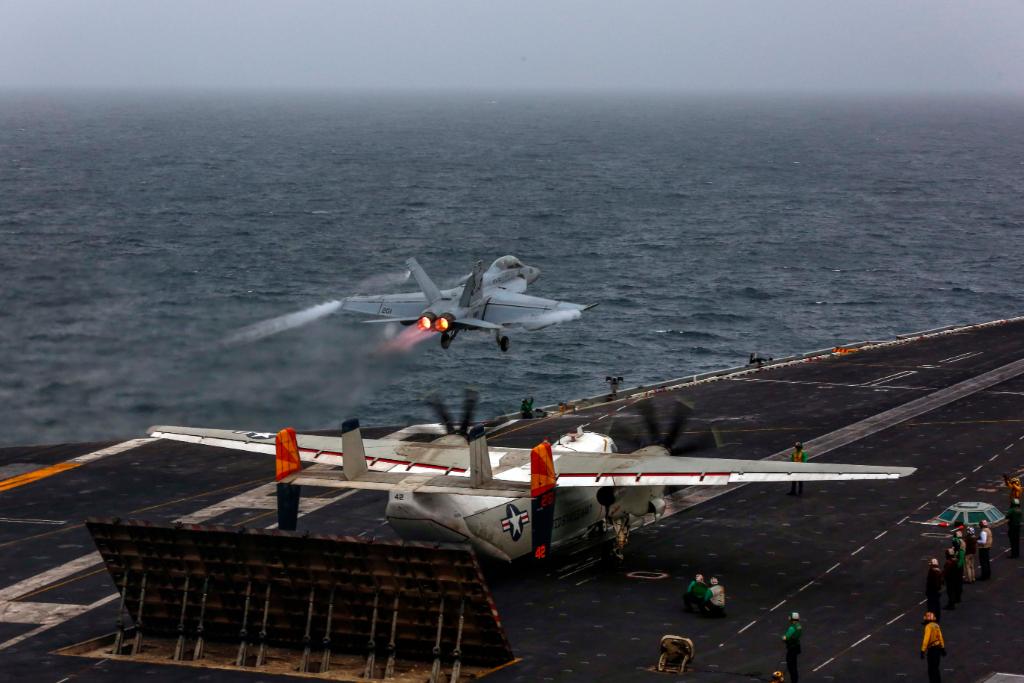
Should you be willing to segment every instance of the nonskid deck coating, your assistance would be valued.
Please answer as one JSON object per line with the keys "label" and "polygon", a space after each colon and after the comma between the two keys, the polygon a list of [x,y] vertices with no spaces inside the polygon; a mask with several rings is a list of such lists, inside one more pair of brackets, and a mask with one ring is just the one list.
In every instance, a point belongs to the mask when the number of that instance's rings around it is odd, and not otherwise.
{"label": "nonskid deck coating", "polygon": [[[786,497],[784,485],[749,485],[635,533],[623,568],[609,571],[586,556],[567,558],[546,569],[518,566],[490,571],[490,581],[514,650],[524,661],[494,675],[493,680],[665,680],[646,670],[656,659],[658,638],[666,632],[687,635],[697,642],[697,671],[686,678],[701,681],[759,680],[782,665],[781,635],[788,609],[801,611],[806,627],[802,667],[805,680],[912,680],[924,676],[918,655],[924,559],[938,555],[944,542],[916,523],[957,499],[1005,503],[1000,473],[1024,467],[1024,382],[1017,378],[963,398],[826,454],[825,461],[916,466],[918,473],[900,481],[807,484],[804,498]],[[1016,321],[708,382],[650,398],[668,424],[668,402],[683,394],[696,405],[692,431],[714,423],[724,436],[721,457],[766,457],[800,440],[806,441],[1024,358],[1024,325]],[[187,444],[154,442],[0,495],[0,518],[64,520],[63,526],[0,523],[0,586],[7,586],[93,552],[80,520],[98,514],[171,521],[265,484],[270,458]],[[997,532],[993,583],[965,587],[965,604],[942,619],[950,656],[943,660],[950,680],[975,681],[994,670],[1016,672],[1024,637],[1010,626],[1024,601],[1019,564],[1004,557],[1005,535]],[[175,680],[176,669],[118,662],[95,663],[47,654],[54,649],[111,629],[117,605],[107,604],[0,651],[5,677],[100,680],[144,675],[151,680]],[[497,445],[529,446],[584,424],[593,429],[612,428],[623,451],[639,444],[629,434],[636,412],[630,399],[598,405],[573,415],[512,424],[490,440]],[[392,537],[383,519],[384,496],[363,491],[308,514],[299,527],[373,537]],[[711,621],[681,612],[679,598],[692,572],[720,575],[729,595],[729,618]],[[29,601],[91,604],[114,592],[105,573],[85,570],[33,590]],[[210,520],[243,519],[254,525],[274,522],[265,510],[233,510]],[[33,461],[33,453],[4,448],[1,463]],[[629,578],[636,571],[665,572],[662,580]],[[209,671],[215,678],[253,680],[253,675]],[[49,465],[66,456],[50,451],[38,461]],[[21,635],[36,626],[3,624]]]}

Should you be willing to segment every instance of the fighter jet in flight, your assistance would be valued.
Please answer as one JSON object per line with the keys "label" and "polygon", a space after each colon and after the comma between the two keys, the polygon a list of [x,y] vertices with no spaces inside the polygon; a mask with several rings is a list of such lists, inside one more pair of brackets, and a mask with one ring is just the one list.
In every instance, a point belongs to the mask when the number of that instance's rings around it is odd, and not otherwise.
{"label": "fighter jet in flight", "polygon": [[505,256],[496,260],[485,271],[481,261],[477,262],[473,271],[455,288],[440,290],[414,258],[408,258],[406,264],[422,292],[347,297],[342,302],[341,309],[381,317],[366,323],[396,322],[406,325],[416,325],[420,330],[440,333],[441,347],[447,349],[460,331],[469,330],[494,332],[496,341],[502,351],[508,351],[510,340],[504,332],[510,328],[520,328],[531,331],[579,318],[583,312],[597,304],[584,305],[530,296],[524,293],[528,285],[536,281],[541,274],[538,268],[524,264],[514,256]]}

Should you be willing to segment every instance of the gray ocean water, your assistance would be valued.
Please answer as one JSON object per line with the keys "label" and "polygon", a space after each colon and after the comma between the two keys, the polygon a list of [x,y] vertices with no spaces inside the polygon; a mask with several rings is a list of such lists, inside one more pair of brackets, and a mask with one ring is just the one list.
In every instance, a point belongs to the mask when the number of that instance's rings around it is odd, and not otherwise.
{"label": "gray ocean water", "polygon": [[[866,98],[455,95],[167,94],[163,95],[6,93],[0,97],[0,445],[137,436],[151,423],[258,429],[335,427],[352,415],[371,425],[433,420],[422,398],[436,390],[456,405],[466,385],[482,390],[482,415],[515,410],[524,394],[543,404],[600,392],[609,373],[634,384],[739,364],[753,351],[774,356],[959,322],[988,320],[1024,313],[1024,101]],[[343,313],[252,343],[225,345],[222,340],[247,325],[375,287],[375,275],[401,273],[403,259],[415,254],[437,281],[448,282],[506,253],[544,270],[530,293],[600,305],[575,322],[533,333],[513,334],[510,352],[501,354],[490,335],[461,335],[446,353],[433,340],[405,353],[379,353],[388,332]]]}

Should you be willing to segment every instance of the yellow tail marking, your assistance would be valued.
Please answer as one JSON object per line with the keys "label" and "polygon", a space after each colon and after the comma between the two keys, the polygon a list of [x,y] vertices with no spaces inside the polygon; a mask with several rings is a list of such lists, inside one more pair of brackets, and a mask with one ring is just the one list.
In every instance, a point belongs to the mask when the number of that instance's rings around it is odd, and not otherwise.
{"label": "yellow tail marking", "polygon": [[53,465],[25,473],[8,479],[0,480],[0,492],[9,490],[58,474],[61,472],[79,467],[81,463],[68,462],[64,462]]}

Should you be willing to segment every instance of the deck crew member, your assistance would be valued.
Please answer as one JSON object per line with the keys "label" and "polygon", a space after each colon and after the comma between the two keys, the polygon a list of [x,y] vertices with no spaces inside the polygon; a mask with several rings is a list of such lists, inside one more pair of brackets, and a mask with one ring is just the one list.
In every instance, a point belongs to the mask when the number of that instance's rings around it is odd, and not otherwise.
{"label": "deck crew member", "polygon": [[[795,442],[792,457],[792,462],[807,463],[807,455],[804,449],[802,442]],[[795,481],[791,483],[791,489],[788,495],[802,495],[804,483],[803,481]]]}
{"label": "deck crew member", "polygon": [[704,580],[703,575],[698,573],[690,583],[684,595],[684,609],[689,612],[695,607],[699,610],[701,610],[705,601],[708,591],[708,587]]}
{"label": "deck crew member", "polygon": [[1009,509],[1006,512],[1006,517],[1008,521],[1008,531],[1010,546],[1009,558],[1019,558],[1020,554],[1020,538],[1021,516],[1022,518],[1020,499],[1014,498]]}
{"label": "deck crew member", "polygon": [[992,531],[987,520],[980,521],[980,528],[978,542],[978,554],[981,567],[981,574],[978,580],[989,580],[991,577],[990,554],[993,543],[993,536]]}
{"label": "deck crew member", "polygon": [[947,597],[947,605],[944,607],[948,610],[955,609],[956,604],[961,601],[962,589],[962,570],[957,560],[956,551],[950,547],[947,551],[947,556],[943,570],[946,587]]}
{"label": "deck crew member", "polygon": [[1007,487],[1009,489],[1011,502],[1014,499],[1021,499],[1024,494],[1024,488],[1019,477],[1006,474],[1004,474],[1003,477]]}
{"label": "deck crew member", "polygon": [[781,671],[777,671],[772,674],[772,678],[770,679],[769,683],[785,683],[784,675]]}
{"label": "deck crew member", "polygon": [[716,577],[710,578],[710,586],[707,591],[703,605],[704,612],[710,616],[715,617],[725,617],[725,592],[724,588]]}
{"label": "deck crew member", "polygon": [[964,540],[964,582],[972,584],[976,581],[976,560],[978,543],[976,533],[974,527],[968,527]]}
{"label": "deck crew member", "polygon": [[798,657],[801,652],[801,648],[802,626],[800,622],[800,618],[798,612],[792,612],[790,616],[790,620],[788,629],[782,637],[786,645],[786,657],[787,669],[792,683],[798,683],[799,678],[798,663]]}
{"label": "deck crew member", "polygon": [[930,612],[926,612],[923,619],[924,629],[921,651],[921,659],[927,659],[929,683],[941,683],[940,668],[940,658],[946,655],[943,636],[934,614]]}
{"label": "deck crew member", "polygon": [[534,417],[534,412],[533,410],[534,400],[532,396],[523,399],[521,403],[521,417],[524,419],[530,419]]}
{"label": "deck crew member", "polygon": [[940,569],[938,559],[932,558],[929,562],[928,573],[926,579],[926,597],[928,610],[936,615],[936,621],[940,621],[941,617],[941,593],[944,581],[942,570]]}

